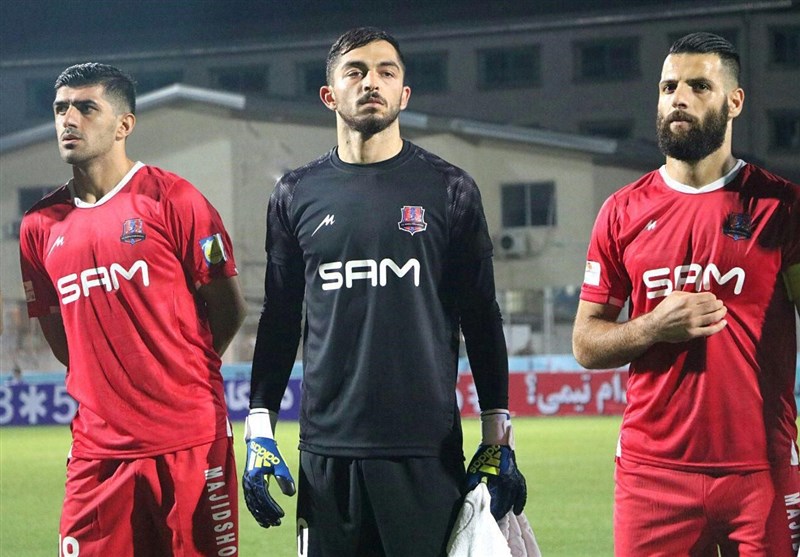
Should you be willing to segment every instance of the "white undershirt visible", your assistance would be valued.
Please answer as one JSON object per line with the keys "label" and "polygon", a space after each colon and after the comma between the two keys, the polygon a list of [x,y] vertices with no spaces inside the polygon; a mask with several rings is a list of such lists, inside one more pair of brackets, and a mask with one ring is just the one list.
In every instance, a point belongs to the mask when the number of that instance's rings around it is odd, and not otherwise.
{"label": "white undershirt visible", "polygon": [[126,185],[137,171],[145,165],[141,162],[137,161],[124,177],[119,182],[115,187],[100,199],[94,203],[89,203],[84,201],[76,195],[72,178],[67,185],[76,208],[88,209],[102,205],[112,198],[120,190]]}
{"label": "white undershirt visible", "polygon": [[659,172],[667,186],[682,193],[693,194],[699,194],[714,191],[722,188],[733,180],[746,162],[738,158],[736,164],[727,174],[716,180],[699,188],[683,184],[672,178],[667,174],[666,165],[660,167]]}

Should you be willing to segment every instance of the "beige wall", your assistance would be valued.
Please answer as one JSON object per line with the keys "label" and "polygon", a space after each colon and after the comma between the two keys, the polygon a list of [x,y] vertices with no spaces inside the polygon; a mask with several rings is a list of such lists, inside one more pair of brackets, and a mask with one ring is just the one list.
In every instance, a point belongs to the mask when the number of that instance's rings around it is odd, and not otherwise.
{"label": "beige wall", "polygon": [[[260,305],[263,294],[265,221],[267,202],[277,179],[286,172],[325,154],[336,142],[333,115],[329,124],[315,125],[244,120],[239,113],[201,103],[183,101],[139,113],[137,126],[128,146],[129,157],[175,172],[195,184],[219,210],[231,235],[244,289],[250,308],[248,321],[226,357],[226,361],[247,361],[251,357]],[[442,133],[428,134],[409,128],[406,135],[416,143],[469,172],[480,186],[492,236],[500,233],[500,185],[512,182],[553,180],[557,189],[558,226],[553,229],[532,229],[527,232],[536,248],[530,257],[513,260],[496,257],[497,289],[538,289],[548,286],[574,285],[581,283],[586,245],[600,198],[637,176],[631,171],[608,166],[598,167],[589,154],[507,141],[467,138]],[[0,155],[0,225],[18,219],[16,190],[24,185],[60,184],[70,177],[69,168],[60,160],[53,137]],[[6,310],[19,322],[23,296],[18,271],[18,241],[6,238],[0,241],[2,260],[0,287],[6,299]],[[45,356],[30,365],[43,370],[56,363]],[[0,363],[0,371],[9,368],[8,346],[4,346]]]}
{"label": "beige wall", "polygon": [[[318,126],[241,120],[224,110],[197,103],[179,103],[140,114],[128,150],[130,157],[177,173],[192,182],[217,207],[233,237],[247,296],[260,299],[263,276],[266,205],[276,180],[284,173],[326,153],[335,143],[335,126]],[[534,253],[530,258],[510,261],[497,258],[499,288],[520,288],[530,284],[533,275],[538,286],[568,284],[578,277],[593,220],[601,201],[619,187],[639,176],[639,172],[619,167],[597,165],[589,154],[499,140],[468,140],[449,134],[424,135],[410,129],[408,135],[416,143],[471,173],[481,189],[491,235],[501,233],[500,185],[524,181],[555,181],[557,189],[557,228],[528,230]],[[0,215],[3,224],[17,218],[16,188],[33,184],[58,184],[69,178],[69,169],[58,158],[55,142],[49,140],[1,155],[0,162],[3,201]],[[20,297],[16,242],[5,239],[0,245],[4,261],[0,284],[8,299]]]}
{"label": "beige wall", "polygon": [[136,127],[128,145],[128,153],[130,158],[177,173],[195,185],[217,209],[226,223],[234,217],[233,197],[233,180],[232,157],[233,149],[231,129],[236,122],[230,119],[226,110],[191,104],[160,108],[139,114]]}
{"label": "beige wall", "polygon": [[[578,132],[582,122],[602,120],[632,120],[634,137],[653,141],[658,77],[672,35],[698,30],[735,30],[743,57],[742,83],[747,93],[744,112],[737,121],[734,137],[734,151],[756,155],[770,166],[798,171],[797,153],[778,153],[769,149],[769,110],[797,110],[798,105],[792,84],[800,77],[800,68],[777,68],[770,64],[770,30],[775,27],[800,24],[800,11],[783,9],[765,10],[743,8],[731,14],[714,8],[702,16],[671,9],[644,9],[653,17],[629,20],[613,9],[604,17],[562,17],[549,21],[520,21],[521,26],[507,25],[467,28],[445,22],[433,23],[425,29],[393,29],[407,55],[436,52],[447,53],[448,90],[436,93],[412,93],[411,106],[414,110],[444,117],[467,117],[477,120],[537,127],[567,132]],[[179,72],[183,83],[212,88],[216,87],[211,78],[214,68],[242,65],[263,64],[269,67],[269,89],[266,94],[269,98],[303,100],[316,105],[315,96],[302,92],[297,64],[318,63],[321,69],[332,37],[310,33],[300,43],[267,44],[233,53],[168,52],[160,55],[128,53],[118,63],[134,76],[159,71]],[[640,74],[630,79],[588,82],[575,78],[574,41],[633,36],[639,40]],[[538,85],[520,88],[488,89],[478,86],[478,49],[535,44],[541,51],[541,79]],[[0,112],[9,131],[23,129],[42,120],[28,118],[20,100],[26,100],[26,83],[37,80],[52,81],[67,63],[55,60],[27,60],[0,66]],[[525,28],[525,22],[542,27]]]}

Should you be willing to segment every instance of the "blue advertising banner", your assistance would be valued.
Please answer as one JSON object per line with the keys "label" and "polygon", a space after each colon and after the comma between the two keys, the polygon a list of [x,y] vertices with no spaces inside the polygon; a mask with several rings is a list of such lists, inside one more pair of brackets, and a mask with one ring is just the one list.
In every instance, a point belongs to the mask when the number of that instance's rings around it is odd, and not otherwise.
{"label": "blue advertising banner", "polygon": [[[0,426],[69,424],[77,410],[77,403],[67,394],[63,374],[44,374],[28,373],[20,383],[7,379],[0,387]],[[547,411],[533,411],[525,398],[525,384],[535,381],[538,391],[547,395],[547,400],[553,402],[557,396],[560,402],[574,402],[575,393],[581,394],[588,383],[582,378],[593,373],[606,374],[614,370],[590,372],[580,367],[571,356],[553,355],[549,356],[513,357],[508,360],[512,377],[510,382],[512,409],[517,415],[547,415]],[[248,413],[250,388],[249,365],[236,364],[223,367],[224,391],[231,421],[242,421]],[[301,395],[301,366],[297,362],[281,404],[281,419],[298,420]],[[466,358],[459,362],[459,373],[463,375],[458,384],[460,409],[470,415],[470,411],[463,402],[474,389]],[[796,373],[795,397],[800,407],[800,359],[799,355]],[[588,414],[607,413],[594,411],[587,407],[578,412]],[[609,412],[620,413],[625,404],[618,404]],[[575,381],[576,372],[580,372],[581,385],[572,385]],[[623,369],[614,373],[624,373]]]}
{"label": "blue advertising banner", "polygon": [[[67,393],[62,379],[61,383],[49,382],[36,382],[0,385],[0,426],[11,425],[46,425],[69,424],[77,410],[77,404]],[[225,395],[231,421],[244,420],[248,412],[250,384],[249,379],[225,380]],[[300,378],[292,378],[290,382],[281,404],[281,419],[296,420],[299,414],[300,388]]]}

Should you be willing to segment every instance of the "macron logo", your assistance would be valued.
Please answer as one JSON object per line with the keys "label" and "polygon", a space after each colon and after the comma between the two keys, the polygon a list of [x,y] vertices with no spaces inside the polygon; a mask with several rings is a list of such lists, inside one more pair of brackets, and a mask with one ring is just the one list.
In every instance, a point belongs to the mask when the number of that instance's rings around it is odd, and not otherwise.
{"label": "macron logo", "polygon": [[64,245],[64,237],[60,235],[56,238],[56,240],[55,241],[48,252],[48,257],[49,257],[53,250],[56,248]]}
{"label": "macron logo", "polygon": [[328,214],[320,223],[314,231],[311,236],[314,236],[319,229],[324,226],[327,226],[332,225],[335,223],[335,219],[333,214]]}

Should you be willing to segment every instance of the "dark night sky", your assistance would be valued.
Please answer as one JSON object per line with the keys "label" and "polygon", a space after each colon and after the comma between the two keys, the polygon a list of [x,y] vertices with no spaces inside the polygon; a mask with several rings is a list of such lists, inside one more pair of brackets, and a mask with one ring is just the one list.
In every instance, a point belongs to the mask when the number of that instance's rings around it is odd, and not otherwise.
{"label": "dark night sky", "polygon": [[[557,13],[604,12],[611,10],[664,5],[664,0],[412,0],[397,1],[375,0],[44,0],[0,0],[0,60],[61,56],[98,52],[122,52],[141,49],[152,50],[189,44],[202,45],[228,44],[232,41],[255,41],[297,39],[304,36],[335,35],[353,26],[376,25],[394,33],[399,27],[411,27],[446,21],[460,23],[487,21],[514,21],[524,17],[552,17]],[[671,8],[681,5],[698,5],[698,0],[668,2]],[[709,0],[705,4],[723,4],[731,2]]]}

